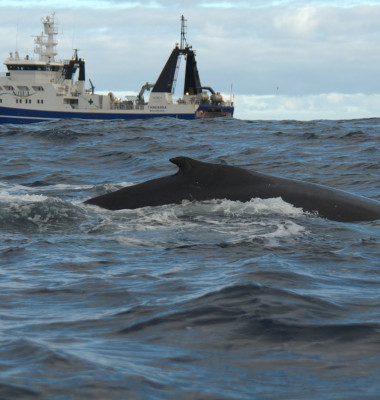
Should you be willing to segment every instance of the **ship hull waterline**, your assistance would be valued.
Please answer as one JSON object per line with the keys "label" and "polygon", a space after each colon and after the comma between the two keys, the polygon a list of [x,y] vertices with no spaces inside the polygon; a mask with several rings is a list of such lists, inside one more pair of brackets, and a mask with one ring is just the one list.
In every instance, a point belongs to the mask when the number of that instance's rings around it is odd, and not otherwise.
{"label": "ship hull waterline", "polygon": [[164,117],[169,117],[181,119],[192,120],[202,118],[229,117],[233,117],[234,107],[224,106],[218,106],[200,105],[196,111],[192,113],[139,113],[135,111],[115,112],[101,112],[67,111],[59,111],[24,109],[7,107],[0,107],[0,124],[8,123],[11,124],[25,124],[68,119],[95,120],[118,120],[141,119],[146,119]]}

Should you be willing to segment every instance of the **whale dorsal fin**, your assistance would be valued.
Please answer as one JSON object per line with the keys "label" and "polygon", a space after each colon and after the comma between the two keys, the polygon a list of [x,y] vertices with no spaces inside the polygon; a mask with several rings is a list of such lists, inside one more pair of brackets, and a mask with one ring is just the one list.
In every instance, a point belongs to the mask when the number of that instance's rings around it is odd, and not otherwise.
{"label": "whale dorsal fin", "polygon": [[187,157],[181,156],[177,157],[175,157],[170,159],[171,162],[175,164],[179,167],[179,172],[183,174],[189,173],[191,171],[198,166],[198,165],[202,163],[198,161]]}

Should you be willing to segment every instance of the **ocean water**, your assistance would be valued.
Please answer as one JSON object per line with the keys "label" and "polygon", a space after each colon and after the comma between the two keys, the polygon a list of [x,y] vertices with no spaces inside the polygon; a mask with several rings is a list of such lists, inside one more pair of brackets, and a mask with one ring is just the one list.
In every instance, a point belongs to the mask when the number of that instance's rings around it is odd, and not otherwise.
{"label": "ocean water", "polygon": [[73,120],[21,126],[0,125],[0,399],[182,399],[379,399],[380,384],[380,221],[357,223],[334,222],[305,213],[280,199],[253,199],[247,203],[218,200],[113,212],[82,204],[83,200],[121,187],[177,172],[168,158],[183,155],[215,163],[227,163],[270,174],[320,183],[380,200],[380,119],[341,121],[252,121],[224,119],[189,121],[160,119],[145,121],[86,122]]}

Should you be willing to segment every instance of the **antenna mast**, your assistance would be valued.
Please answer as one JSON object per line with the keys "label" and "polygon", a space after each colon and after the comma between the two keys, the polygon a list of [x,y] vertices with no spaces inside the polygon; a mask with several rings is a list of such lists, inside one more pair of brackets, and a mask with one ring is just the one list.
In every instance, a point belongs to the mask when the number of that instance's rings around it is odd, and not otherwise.
{"label": "antenna mast", "polygon": [[181,37],[180,46],[180,50],[184,50],[186,44],[186,46],[188,46],[186,38],[186,36],[187,24],[186,26],[187,21],[182,14],[181,19]]}

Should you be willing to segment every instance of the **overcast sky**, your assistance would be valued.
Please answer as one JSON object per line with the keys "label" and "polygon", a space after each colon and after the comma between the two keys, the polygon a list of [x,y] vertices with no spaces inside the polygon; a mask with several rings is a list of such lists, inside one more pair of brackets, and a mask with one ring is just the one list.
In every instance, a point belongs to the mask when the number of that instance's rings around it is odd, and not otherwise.
{"label": "overcast sky", "polygon": [[[145,82],[155,82],[174,45],[180,40],[180,18],[183,13],[187,21],[187,41],[196,50],[201,83],[229,96],[232,88],[236,107],[236,117],[244,119],[326,119],[380,117],[380,0],[207,0],[147,0],[68,0],[64,1],[44,0],[0,0],[0,55],[4,60],[11,51],[19,50],[21,56],[33,53],[33,36],[42,31],[41,18],[55,11],[60,30],[58,52],[58,58],[70,59],[74,48],[80,49],[80,56],[86,59],[87,73],[98,91],[111,91],[123,93],[136,93]],[[1,72],[5,73],[5,66],[1,66]]]}

